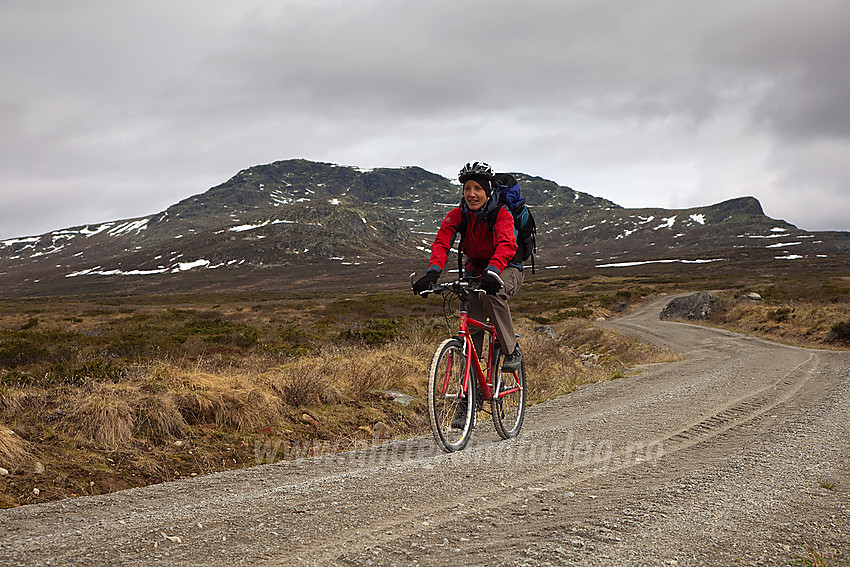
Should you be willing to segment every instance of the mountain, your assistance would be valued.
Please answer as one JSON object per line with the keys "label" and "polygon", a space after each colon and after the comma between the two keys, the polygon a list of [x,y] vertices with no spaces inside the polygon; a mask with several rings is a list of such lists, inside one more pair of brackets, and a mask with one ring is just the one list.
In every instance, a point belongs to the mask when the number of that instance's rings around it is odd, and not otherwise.
{"label": "mountain", "polygon": [[[64,229],[41,235],[0,241],[0,285],[7,295],[142,291],[155,292],[302,287],[321,281],[351,284],[359,278],[384,278],[381,283],[402,281],[409,270],[425,266],[431,241],[445,213],[460,200],[459,184],[418,167],[369,170],[303,160],[287,160],[245,169],[224,183],[149,216]],[[541,178],[515,173],[527,202],[531,204],[539,227],[537,265],[545,268],[610,269],[657,263],[773,263],[798,260],[845,265],[850,246],[850,232],[807,233],[786,222],[767,217],[756,198],[744,197],[705,207],[680,210],[654,209],[629,209]]]}

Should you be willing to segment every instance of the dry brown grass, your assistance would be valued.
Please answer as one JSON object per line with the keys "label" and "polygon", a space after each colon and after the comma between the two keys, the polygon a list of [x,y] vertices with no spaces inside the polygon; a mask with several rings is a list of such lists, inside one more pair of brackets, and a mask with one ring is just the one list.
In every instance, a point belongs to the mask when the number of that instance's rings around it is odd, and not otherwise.
{"label": "dry brown grass", "polygon": [[403,340],[399,339],[386,346],[378,347],[327,347],[317,355],[299,357],[281,365],[266,376],[266,383],[278,393],[284,403],[298,406],[327,403],[336,403],[346,399],[355,399],[371,392],[390,390],[403,390],[413,394],[423,391],[430,354],[421,348],[422,343],[414,340]]}
{"label": "dry brown grass", "polygon": [[802,300],[776,302],[762,301],[754,301],[728,292],[718,294],[722,301],[722,308],[711,316],[709,323],[732,330],[761,336],[799,346],[826,348],[847,348],[845,345],[830,339],[830,333],[837,322],[850,321],[850,302],[826,303]]}
{"label": "dry brown grass", "polygon": [[250,431],[277,421],[281,412],[280,400],[266,391],[256,388],[248,389],[188,390],[179,395],[178,402],[181,411],[188,417],[188,421],[196,424],[213,423],[218,427],[231,427],[242,432]]}
{"label": "dry brown grass", "polygon": [[0,465],[10,469],[16,469],[20,464],[22,460],[29,456],[30,452],[30,444],[0,422]]}
{"label": "dry brown grass", "polygon": [[631,367],[641,364],[663,362],[675,360],[675,354],[653,346],[640,343],[635,339],[593,326],[588,320],[570,319],[551,325],[556,335],[554,339],[534,330],[538,325],[520,318],[517,327],[525,336],[521,341],[526,368],[530,400],[540,401],[572,392],[580,385],[620,377]]}
{"label": "dry brown grass", "polygon": [[138,397],[138,390],[109,384],[100,384],[91,389],[81,391],[71,398],[67,413],[61,422],[62,429],[68,433],[81,435],[86,440],[103,446],[109,449],[115,449],[129,441],[133,437],[136,414],[129,401]]}
{"label": "dry brown grass", "polygon": [[136,410],[138,417],[137,428],[146,429],[154,440],[161,441],[183,435],[187,431],[188,426],[180,409],[176,395],[172,392],[154,393],[143,394],[138,400]]}
{"label": "dry brown grass", "polygon": [[225,368],[215,372],[200,371],[197,366],[185,368],[171,362],[159,362],[141,372],[139,380],[157,383],[168,390],[159,396],[154,415],[159,418],[152,424],[155,430],[167,436],[175,436],[183,432],[187,424],[214,424],[218,427],[233,427],[240,431],[249,431],[276,421],[280,416],[282,407],[281,400],[263,384],[263,379],[254,371],[243,369]]}
{"label": "dry brown grass", "polygon": [[3,410],[4,415],[14,415],[22,409],[22,401],[26,398],[26,394],[24,391],[17,389],[12,389],[0,386],[0,410]]}
{"label": "dry brown grass", "polygon": [[335,402],[341,400],[342,394],[335,378],[339,373],[339,361],[331,357],[301,357],[284,364],[278,368],[264,376],[266,382],[280,397],[283,403],[295,406],[302,406]]}

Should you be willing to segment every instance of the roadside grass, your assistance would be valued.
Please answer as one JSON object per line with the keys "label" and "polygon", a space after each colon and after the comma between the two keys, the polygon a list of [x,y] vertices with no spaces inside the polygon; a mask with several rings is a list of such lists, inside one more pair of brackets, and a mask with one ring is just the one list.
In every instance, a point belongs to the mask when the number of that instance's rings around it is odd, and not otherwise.
{"label": "roadside grass", "polygon": [[0,423],[0,466],[7,467],[13,466],[29,455],[29,443],[21,438],[12,430]]}
{"label": "roadside grass", "polygon": [[795,554],[794,558],[787,565],[803,567],[840,567],[850,565],[850,562],[826,552],[822,552],[810,543],[806,542],[803,544],[804,550],[802,554]]}
{"label": "roadside grass", "polygon": [[530,401],[538,402],[572,392],[581,385],[625,376],[629,369],[638,365],[673,361],[677,358],[673,353],[620,334],[593,326],[591,321],[583,319],[569,319],[550,325],[555,332],[555,339],[534,330],[537,325],[525,318],[519,318],[518,330],[526,336],[521,339],[528,380],[528,396]]}
{"label": "roadside grass", "polygon": [[808,297],[792,300],[764,299],[760,301],[753,301],[746,296],[722,291],[718,296],[721,300],[721,307],[712,313],[706,322],[708,324],[797,346],[833,349],[845,349],[850,347],[850,333],[845,332],[850,326],[850,305],[846,298],[850,298],[850,287],[843,301],[832,301],[820,302]]}
{"label": "roadside grass", "polygon": [[[312,297],[237,294],[83,297],[0,300],[0,465],[10,472],[0,480],[0,507],[101,493],[256,464],[255,443],[278,441],[293,444],[319,440],[342,450],[429,432],[424,397],[429,363],[436,345],[453,331],[457,320],[444,318],[440,299],[422,300],[404,290],[352,295],[344,291]],[[512,303],[517,332],[521,333],[531,404],[572,392],[583,384],[627,377],[637,365],[673,360],[675,355],[593,325],[593,319],[613,316],[666,293],[710,287],[715,282],[668,276],[612,277],[574,275],[541,277],[527,282]],[[814,342],[838,322],[850,320],[845,304],[830,301],[845,288],[838,285],[804,309],[784,288],[773,288],[776,299],[765,299],[763,313],[749,313],[742,319],[763,324],[818,325],[819,332],[803,336]],[[394,401],[393,391],[412,397],[408,406]],[[730,293],[741,295],[752,286],[738,283]]]}

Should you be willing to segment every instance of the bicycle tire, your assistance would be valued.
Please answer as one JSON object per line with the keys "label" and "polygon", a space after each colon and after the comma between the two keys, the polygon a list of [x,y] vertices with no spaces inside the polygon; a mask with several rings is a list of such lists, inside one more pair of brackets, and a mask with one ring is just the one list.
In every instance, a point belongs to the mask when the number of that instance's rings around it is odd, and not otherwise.
{"label": "bicycle tire", "polygon": [[458,410],[461,400],[466,362],[463,353],[463,344],[459,339],[451,338],[442,342],[434,353],[430,369],[427,388],[429,421],[436,443],[446,452],[461,451],[467,444],[471,436],[475,404],[474,388],[469,385],[467,395],[471,398],[467,404],[464,425],[460,429],[452,427],[452,423]]}
{"label": "bicycle tire", "polygon": [[[526,377],[524,361],[522,360],[519,371],[501,372],[502,357],[499,357],[497,367],[494,393],[491,403],[491,407],[494,426],[499,436],[503,439],[510,439],[516,437],[521,429],[524,418],[526,403]],[[499,395],[512,390],[516,390],[506,395]]]}

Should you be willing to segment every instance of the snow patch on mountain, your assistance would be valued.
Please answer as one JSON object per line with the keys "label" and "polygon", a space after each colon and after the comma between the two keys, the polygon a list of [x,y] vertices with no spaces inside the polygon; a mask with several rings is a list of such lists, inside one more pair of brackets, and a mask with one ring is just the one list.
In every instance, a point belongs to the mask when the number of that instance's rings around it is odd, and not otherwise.
{"label": "snow patch on mountain", "polygon": [[662,223],[654,228],[654,230],[658,230],[664,228],[672,228],[676,221],[676,215],[666,218],[662,218]]}
{"label": "snow patch on mountain", "polygon": [[93,227],[89,225],[73,229],[62,229],[40,236],[17,238],[0,241],[0,250],[7,248],[14,248],[15,255],[9,259],[19,259],[26,256],[32,258],[53,254],[62,250],[74,239],[79,236],[87,238],[105,232],[110,236],[115,237],[139,233],[147,228],[151,217],[137,220],[120,222],[108,222]]}
{"label": "snow patch on mountain", "polygon": [[278,219],[273,220],[269,220],[256,224],[246,224],[230,227],[228,230],[232,232],[242,232],[256,229],[264,227],[269,225],[282,224],[296,224],[295,221]]}
{"label": "snow patch on mountain", "polygon": [[644,261],[637,261],[614,263],[597,265],[598,268],[630,267],[649,264],[664,263],[702,264],[721,261],[725,261],[725,258],[717,258],[715,259],[697,259],[693,260],[673,259],[648,260]]}
{"label": "snow patch on mountain", "polygon": [[199,259],[198,260],[187,262],[177,262],[167,266],[161,265],[154,269],[140,270],[142,269],[132,269],[128,270],[114,269],[105,270],[99,265],[95,267],[77,271],[65,275],[66,278],[95,275],[98,276],[140,276],[153,275],[167,273],[178,273],[200,268],[215,269],[226,265],[241,264],[244,260],[240,261],[232,260],[228,262],[213,265],[208,259]]}
{"label": "snow patch on mountain", "polygon": [[108,230],[107,234],[111,236],[118,236],[135,232],[136,235],[142,230],[146,229],[151,218],[147,218],[134,221],[124,222]]}

